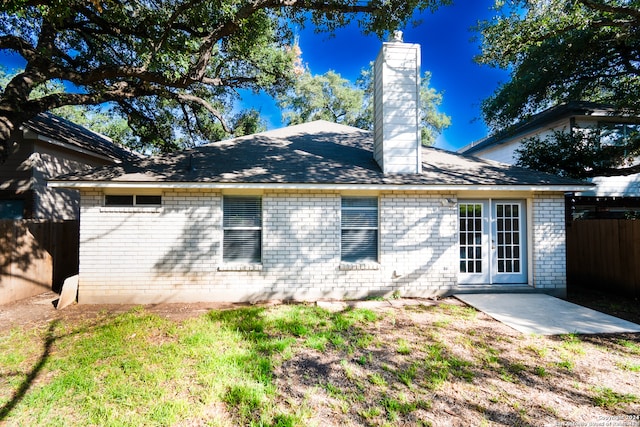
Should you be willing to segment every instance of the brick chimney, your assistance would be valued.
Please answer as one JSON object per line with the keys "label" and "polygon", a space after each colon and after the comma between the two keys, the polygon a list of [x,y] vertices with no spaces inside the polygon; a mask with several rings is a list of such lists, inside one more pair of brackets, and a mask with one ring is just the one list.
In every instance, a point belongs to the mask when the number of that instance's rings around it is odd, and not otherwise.
{"label": "brick chimney", "polygon": [[402,33],[397,31],[389,42],[384,43],[376,59],[374,66],[374,158],[385,173],[399,173],[412,174],[421,172],[421,140],[419,124],[420,49],[420,45],[402,42]]}

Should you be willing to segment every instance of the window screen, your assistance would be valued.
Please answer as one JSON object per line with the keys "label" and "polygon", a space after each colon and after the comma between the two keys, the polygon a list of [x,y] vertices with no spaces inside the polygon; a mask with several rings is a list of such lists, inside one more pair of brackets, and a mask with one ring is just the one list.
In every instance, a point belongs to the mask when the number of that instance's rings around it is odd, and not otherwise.
{"label": "window screen", "polygon": [[377,261],[378,257],[378,200],[374,197],[342,197],[341,242],[341,260],[347,262]]}
{"label": "window screen", "polygon": [[262,201],[260,197],[250,196],[225,196],[223,200],[223,227],[224,231],[223,254],[223,262],[244,262],[257,263],[261,262],[262,206]]}

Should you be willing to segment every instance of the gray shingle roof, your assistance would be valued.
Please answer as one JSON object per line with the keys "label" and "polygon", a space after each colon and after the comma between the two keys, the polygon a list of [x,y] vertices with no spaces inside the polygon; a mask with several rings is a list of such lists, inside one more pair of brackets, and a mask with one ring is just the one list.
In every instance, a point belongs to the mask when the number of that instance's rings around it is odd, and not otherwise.
{"label": "gray shingle roof", "polygon": [[96,169],[85,173],[81,172],[57,178],[64,181],[78,181],[211,183],[277,183],[300,184],[439,185],[520,185],[524,186],[541,185],[548,186],[585,185],[582,182],[433,148],[423,148],[423,174],[384,174],[372,156],[373,141],[372,132],[324,121],[318,121],[304,124],[214,143],[170,155],[157,156],[134,162]]}
{"label": "gray shingle roof", "polygon": [[120,146],[107,137],[94,132],[84,127],[48,112],[44,112],[37,115],[24,123],[23,126],[38,134],[46,137],[50,139],[59,141],[83,150],[89,151],[108,158],[114,161],[134,161],[140,159],[139,155]]}

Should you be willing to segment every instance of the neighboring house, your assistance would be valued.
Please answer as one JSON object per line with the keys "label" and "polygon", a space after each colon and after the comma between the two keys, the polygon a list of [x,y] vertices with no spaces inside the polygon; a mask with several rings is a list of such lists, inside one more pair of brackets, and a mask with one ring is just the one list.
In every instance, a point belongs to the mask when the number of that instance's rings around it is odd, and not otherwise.
{"label": "neighboring house", "polygon": [[[109,139],[85,128],[49,113],[42,113],[26,122],[13,136],[17,146],[0,169],[0,305],[51,290],[58,291],[66,278],[78,273],[78,226],[80,194],[77,190],[47,188],[47,180],[58,175],[138,159],[138,156],[116,145]],[[24,219],[37,221],[11,221]]]}
{"label": "neighboring house", "polygon": [[273,299],[315,300],[325,298],[361,298],[373,295],[429,296],[482,290],[537,291],[563,296],[566,292],[564,192],[587,190],[589,184],[422,146],[418,120],[420,46],[394,41],[383,45],[375,64],[375,131],[371,132],[327,122],[319,121],[214,143],[180,153],[63,176],[48,185],[81,191],[81,225],[79,303],[136,303],[214,301],[251,301]]}
{"label": "neighboring house", "polygon": [[6,162],[0,165],[0,219],[47,219],[60,220],[77,219],[79,214],[79,192],[71,190],[47,188],[47,180],[62,174],[89,169],[93,167],[116,164],[138,158],[135,154],[120,147],[107,138],[69,121],[49,113],[41,113],[23,124],[20,130],[14,136],[18,145],[16,152],[10,154]]}
{"label": "neighboring house", "polygon": [[[479,141],[474,142],[457,151],[460,153],[511,164],[517,161],[515,150],[519,149],[523,140],[537,136],[542,138],[552,135],[554,131],[564,131],[569,132],[577,128],[586,129],[601,129],[608,130],[606,138],[611,138],[611,131],[623,138],[631,130],[637,131],[640,127],[640,117],[619,114],[614,108],[600,104],[588,102],[570,102],[550,108],[525,120],[502,132]],[[582,192],[580,196],[615,197],[640,197],[640,174],[626,176],[596,177],[591,180],[596,185],[592,190]]]}

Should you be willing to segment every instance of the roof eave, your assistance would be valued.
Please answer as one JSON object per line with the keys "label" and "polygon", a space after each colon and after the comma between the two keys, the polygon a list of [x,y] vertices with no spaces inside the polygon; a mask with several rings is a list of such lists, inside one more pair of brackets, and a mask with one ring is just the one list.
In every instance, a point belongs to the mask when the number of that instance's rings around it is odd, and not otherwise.
{"label": "roof eave", "polygon": [[355,190],[370,191],[469,191],[520,192],[524,191],[537,192],[576,192],[585,191],[593,188],[594,184],[562,184],[558,185],[548,184],[500,184],[496,185],[488,184],[461,184],[457,185],[447,184],[442,185],[430,184],[364,184],[352,183],[348,184],[326,183],[261,183],[197,182],[158,182],[136,181],[71,181],[53,180],[48,182],[48,186],[53,188],[84,189],[183,189],[210,190],[214,189],[271,190],[312,190],[335,191]]}
{"label": "roof eave", "polygon": [[118,164],[123,163],[120,159],[105,155],[83,148],[77,146],[72,144],[66,143],[39,133],[31,129],[25,129],[25,138],[32,138],[57,146],[79,153],[113,163]]}

